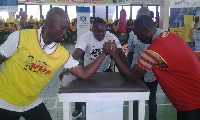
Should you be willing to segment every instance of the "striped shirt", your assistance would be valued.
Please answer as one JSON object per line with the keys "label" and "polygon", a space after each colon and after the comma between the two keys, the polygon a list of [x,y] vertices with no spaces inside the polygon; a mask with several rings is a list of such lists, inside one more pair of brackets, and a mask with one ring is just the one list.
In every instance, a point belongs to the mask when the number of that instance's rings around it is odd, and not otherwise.
{"label": "striped shirt", "polygon": [[160,57],[152,51],[148,50],[145,50],[141,55],[137,62],[138,65],[147,71],[149,71],[152,67],[153,65],[157,65],[162,63],[162,61]]}
{"label": "striped shirt", "polygon": [[[147,71],[151,70],[152,66],[155,66],[153,65],[161,67],[164,62],[159,55],[159,54],[153,51],[149,50],[145,50],[141,55],[139,59],[138,59],[136,63],[142,68],[146,70]],[[160,34],[161,33],[164,31],[160,29],[157,29],[156,33],[154,35],[152,40],[156,39]],[[164,67],[163,69],[165,69]]]}
{"label": "striped shirt", "polygon": [[[128,50],[129,52],[133,52],[134,54],[133,53],[133,58],[131,66],[132,68],[136,62],[140,57],[141,55],[144,51],[149,45],[150,44],[145,44],[141,42],[138,40],[136,34],[135,36],[132,30],[129,34],[128,45]],[[156,79],[152,70],[149,70],[144,76],[144,81],[147,82],[152,82],[156,80]]]}

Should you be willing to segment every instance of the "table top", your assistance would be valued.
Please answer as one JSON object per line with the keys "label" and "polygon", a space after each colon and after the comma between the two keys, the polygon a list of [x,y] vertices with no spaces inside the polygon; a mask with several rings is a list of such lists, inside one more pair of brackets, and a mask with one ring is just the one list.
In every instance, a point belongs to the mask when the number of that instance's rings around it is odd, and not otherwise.
{"label": "table top", "polygon": [[[119,72],[97,72],[88,80],[83,80],[79,78],[67,76],[68,77],[63,77],[61,85],[59,89],[59,93],[91,93],[108,92],[149,92],[149,90],[142,80],[137,80],[137,81],[133,83],[125,81],[125,80],[121,75]],[[72,80],[73,79],[75,80]],[[63,82],[64,81],[66,82]]]}

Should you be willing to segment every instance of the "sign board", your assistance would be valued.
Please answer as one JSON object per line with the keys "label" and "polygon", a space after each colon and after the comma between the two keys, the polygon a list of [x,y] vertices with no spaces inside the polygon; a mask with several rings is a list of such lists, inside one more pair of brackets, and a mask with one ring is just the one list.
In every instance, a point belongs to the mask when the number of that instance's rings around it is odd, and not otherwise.
{"label": "sign board", "polygon": [[170,8],[182,8],[195,7],[200,7],[200,0],[170,0]]}
{"label": "sign board", "polygon": [[20,2],[28,4],[65,4],[65,5],[67,4],[79,6],[82,5],[103,5],[101,4],[106,5],[130,5],[131,1],[132,0],[24,0],[26,1],[20,0]]}
{"label": "sign board", "polygon": [[0,11],[4,11],[13,12],[17,12],[18,10],[18,0],[0,0]]}
{"label": "sign board", "polygon": [[82,35],[90,30],[90,7],[77,7],[77,40],[79,39],[81,35]]}
{"label": "sign board", "polygon": [[88,100],[86,103],[86,120],[123,120],[123,101],[121,100]]}

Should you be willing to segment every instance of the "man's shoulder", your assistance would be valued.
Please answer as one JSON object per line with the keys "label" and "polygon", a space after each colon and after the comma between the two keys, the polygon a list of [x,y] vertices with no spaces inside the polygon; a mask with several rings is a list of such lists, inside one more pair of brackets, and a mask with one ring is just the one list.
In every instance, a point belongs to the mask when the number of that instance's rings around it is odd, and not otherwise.
{"label": "man's shoulder", "polygon": [[91,31],[89,31],[81,35],[78,41],[81,40],[82,41],[87,40],[88,42],[88,39],[92,38],[93,34]]}
{"label": "man's shoulder", "polygon": [[89,36],[93,35],[93,32],[91,31],[89,31],[85,33],[80,36],[88,36],[89,34]]}
{"label": "man's shoulder", "polygon": [[93,32],[91,31],[89,31],[87,32],[80,36],[80,37],[77,41],[76,46],[75,44],[75,48],[80,48],[80,46],[82,50],[83,48],[81,47],[84,47],[88,45],[88,44],[92,44],[95,39],[93,35]]}
{"label": "man's shoulder", "polygon": [[106,31],[105,38],[107,38],[112,39],[116,41],[116,40],[119,41],[119,40],[114,34],[109,32],[110,31]]}
{"label": "man's shoulder", "polygon": [[106,31],[106,36],[110,36],[111,35],[116,36],[114,34],[109,32],[110,31]]}

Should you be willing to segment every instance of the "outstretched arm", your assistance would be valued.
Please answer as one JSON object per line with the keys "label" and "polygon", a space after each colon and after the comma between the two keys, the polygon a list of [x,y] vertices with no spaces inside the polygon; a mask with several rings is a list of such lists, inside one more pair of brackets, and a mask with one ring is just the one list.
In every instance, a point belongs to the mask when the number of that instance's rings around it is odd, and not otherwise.
{"label": "outstretched arm", "polygon": [[132,81],[133,76],[130,65],[126,57],[121,48],[117,48],[116,51],[111,54],[111,56],[115,63],[119,71],[124,78],[128,81]]}
{"label": "outstretched arm", "polygon": [[106,42],[103,47],[103,49],[105,53],[110,55],[116,64],[116,67],[117,65],[119,71],[124,78],[128,81],[132,81],[130,80],[134,77],[133,76],[130,65],[126,57],[121,48],[116,48],[112,46],[116,46],[117,45],[113,42],[109,41],[110,42]]}
{"label": "outstretched arm", "polygon": [[69,69],[68,71],[74,75],[82,79],[87,80],[94,74],[101,64],[104,59],[105,59],[106,55],[105,53],[101,53],[97,59],[88,65],[84,67],[83,65],[78,65],[77,67]]}
{"label": "outstretched arm", "polygon": [[[82,49],[78,48],[77,47],[75,51],[72,55],[73,59],[78,60],[81,65],[85,64],[84,63],[83,59],[81,59],[81,56],[84,55],[84,51]],[[67,70],[66,71],[62,71],[64,72],[60,73],[59,77],[61,81],[64,75],[68,75],[69,73],[69,71]]]}
{"label": "outstretched arm", "polygon": [[75,60],[78,60],[84,53],[84,51],[82,49],[78,48],[77,47],[75,51],[72,55]]}
{"label": "outstretched arm", "polygon": [[132,64],[133,56],[133,52],[128,52],[127,58],[130,65]]}
{"label": "outstretched arm", "polygon": [[77,47],[75,51],[72,55],[73,59],[77,60],[81,63],[80,64],[84,65],[84,56],[83,58],[84,54],[84,51],[82,49],[78,48]]}
{"label": "outstretched arm", "polygon": [[107,45],[105,42],[103,49],[103,53],[102,53],[95,59],[96,60],[86,66],[85,67],[81,65],[78,65],[77,67],[69,69],[68,71],[72,73],[74,75],[81,78],[86,80],[90,78],[96,71],[99,67],[104,59],[105,59],[106,55],[106,54],[110,54],[113,52],[111,51],[116,51],[116,44],[113,42],[107,42]]}
{"label": "outstretched arm", "polygon": [[[114,60],[117,66],[119,71],[126,80],[130,82],[134,82],[139,79],[146,74],[147,71],[142,68],[137,64],[135,64],[132,70],[125,55],[122,50],[123,49],[117,48],[116,50],[112,50],[108,51],[106,51],[110,49],[104,50],[106,53],[111,55],[111,56]],[[105,42],[104,48],[107,48],[105,47],[112,49],[110,44],[108,41],[106,44]]]}
{"label": "outstretched arm", "polygon": [[134,82],[139,79],[145,75],[147,71],[142,68],[137,64],[136,63],[132,69],[131,68],[128,62],[128,61],[125,56],[123,52],[121,51],[123,50],[117,49],[116,53],[118,54],[113,54],[112,57],[114,60],[119,70],[119,71],[126,80],[130,82]]}
{"label": "outstretched arm", "polygon": [[130,78],[130,82],[133,82],[143,77],[147,72],[146,70],[142,68],[137,64],[135,64],[132,69],[132,73],[134,77],[131,79]]}

